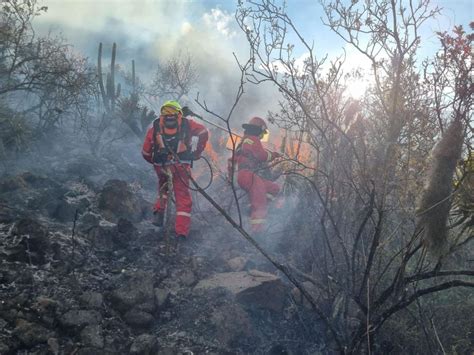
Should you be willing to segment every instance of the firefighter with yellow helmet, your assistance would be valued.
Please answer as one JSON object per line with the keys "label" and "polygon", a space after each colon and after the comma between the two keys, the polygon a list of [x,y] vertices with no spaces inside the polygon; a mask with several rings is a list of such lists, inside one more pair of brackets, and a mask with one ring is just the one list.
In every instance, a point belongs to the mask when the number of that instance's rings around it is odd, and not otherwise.
{"label": "firefighter with yellow helmet", "polygon": [[[184,117],[181,105],[176,101],[166,101],[161,107],[159,116],[148,128],[143,145],[142,154],[145,160],[153,165],[159,181],[158,187],[159,191],[158,197],[154,206],[154,215],[153,224],[159,226],[163,225],[164,212],[168,201],[168,180],[171,175],[176,203],[176,212],[175,231],[178,238],[185,239],[189,233],[191,218],[192,200],[189,188],[189,179],[191,172],[192,161],[199,159],[205,147],[209,137],[208,130],[201,124],[188,117]],[[193,152],[191,141],[192,137],[198,137],[197,146]]]}

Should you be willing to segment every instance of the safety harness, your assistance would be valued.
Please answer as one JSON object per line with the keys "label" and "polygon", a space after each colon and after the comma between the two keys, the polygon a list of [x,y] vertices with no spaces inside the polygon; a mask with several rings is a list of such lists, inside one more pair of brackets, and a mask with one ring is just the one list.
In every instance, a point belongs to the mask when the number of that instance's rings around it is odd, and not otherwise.
{"label": "safety harness", "polygon": [[160,119],[155,120],[153,123],[153,142],[152,155],[153,163],[164,165],[176,162],[176,156],[178,157],[180,162],[191,162],[192,160],[191,144],[190,140],[189,123],[187,119],[183,118],[181,123],[178,127],[178,131],[174,134],[166,134],[165,130],[162,124],[160,124]]}

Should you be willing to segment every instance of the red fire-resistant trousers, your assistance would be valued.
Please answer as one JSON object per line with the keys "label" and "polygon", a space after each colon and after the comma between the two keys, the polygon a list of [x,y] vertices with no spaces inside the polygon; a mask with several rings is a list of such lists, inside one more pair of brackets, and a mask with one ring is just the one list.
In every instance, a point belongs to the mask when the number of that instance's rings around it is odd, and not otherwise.
{"label": "red fire-resistant trousers", "polygon": [[168,200],[168,194],[169,186],[168,181],[171,173],[173,190],[176,202],[176,210],[175,231],[177,235],[181,235],[188,236],[191,220],[192,198],[189,189],[189,178],[191,171],[189,164],[184,164],[180,163],[166,166],[154,166],[156,172],[159,180],[158,186],[159,192],[157,200],[154,207],[154,211],[163,213],[166,208]]}
{"label": "red fire-resistant trousers", "polygon": [[249,193],[251,208],[250,222],[252,231],[255,232],[262,232],[265,227],[267,211],[267,198],[276,196],[280,192],[280,187],[278,184],[260,177],[251,171],[246,169],[238,171],[237,181],[240,187]]}

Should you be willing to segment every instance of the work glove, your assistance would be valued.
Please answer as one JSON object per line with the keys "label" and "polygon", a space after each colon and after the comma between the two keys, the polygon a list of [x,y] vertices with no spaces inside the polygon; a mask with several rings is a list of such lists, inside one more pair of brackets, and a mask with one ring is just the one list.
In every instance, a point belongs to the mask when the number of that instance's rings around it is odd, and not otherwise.
{"label": "work glove", "polygon": [[194,114],[191,109],[188,108],[190,107],[185,106],[183,107],[182,108],[182,112],[184,117],[190,116],[194,115]]}

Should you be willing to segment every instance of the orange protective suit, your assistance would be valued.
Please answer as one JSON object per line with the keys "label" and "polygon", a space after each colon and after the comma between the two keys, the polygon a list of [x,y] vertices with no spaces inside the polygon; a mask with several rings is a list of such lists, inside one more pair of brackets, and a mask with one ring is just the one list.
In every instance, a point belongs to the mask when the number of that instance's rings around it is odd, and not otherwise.
{"label": "orange protective suit", "polygon": [[[204,149],[208,140],[209,135],[207,129],[202,125],[189,118],[182,118],[178,132],[172,135],[164,134],[160,127],[160,119],[156,119],[150,126],[147,131],[143,145],[142,154],[145,160],[154,165],[154,168],[158,177],[158,186],[159,192],[154,208],[155,212],[163,213],[166,208],[168,200],[168,179],[172,176],[172,184],[176,202],[176,213],[175,230],[177,235],[186,237],[189,232],[191,219],[192,199],[189,189],[189,177],[191,173],[191,164],[193,160],[197,160]],[[198,137],[196,149],[191,152],[191,140],[193,136]]]}
{"label": "orange protective suit", "polygon": [[262,232],[265,227],[267,212],[267,199],[273,199],[280,191],[280,186],[276,183],[269,180],[265,179],[258,175],[259,171],[265,168],[265,164],[280,156],[278,153],[266,151],[261,144],[259,137],[250,135],[244,135],[242,142],[236,150],[235,154],[238,172],[237,179],[238,185],[243,189],[248,192],[250,200],[251,210],[250,220],[252,232]]}

